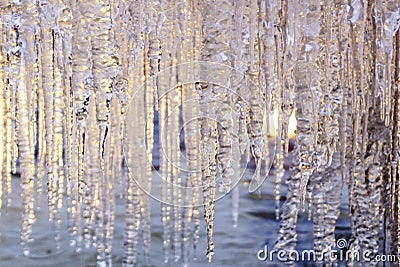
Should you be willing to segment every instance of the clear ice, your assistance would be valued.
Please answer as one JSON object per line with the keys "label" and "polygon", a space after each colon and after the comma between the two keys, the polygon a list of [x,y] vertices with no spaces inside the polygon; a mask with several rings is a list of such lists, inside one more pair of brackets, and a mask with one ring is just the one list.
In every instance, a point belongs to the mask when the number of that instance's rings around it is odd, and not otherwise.
{"label": "clear ice", "polygon": [[[149,1],[105,0],[3,0],[0,4],[0,169],[0,196],[1,216],[5,216],[12,199],[11,176],[19,171],[22,203],[21,220],[21,246],[25,255],[29,255],[36,210],[43,208],[42,195],[46,194],[49,219],[53,224],[56,248],[60,248],[63,205],[67,211],[66,221],[72,245],[79,252],[93,245],[96,249],[98,266],[111,266],[116,196],[125,199],[125,215],[123,267],[141,263],[139,247],[143,247],[145,264],[150,265],[151,235],[151,213],[148,193],[156,186],[152,161],[160,154],[158,174],[163,180],[160,191],[163,250],[165,263],[180,262],[187,267],[195,254],[200,234],[201,207],[203,206],[207,240],[206,256],[211,262],[215,247],[213,239],[216,198],[232,190],[232,219],[234,227],[239,224],[239,188],[235,186],[239,178],[242,158],[248,163],[252,157],[255,163],[254,177],[249,184],[250,193],[258,190],[269,167],[273,164],[273,171],[276,217],[281,221],[275,248],[290,250],[296,248],[297,236],[296,225],[299,212],[306,209],[314,226],[314,249],[318,252],[335,247],[335,228],[343,186],[348,188],[351,229],[350,249],[373,251],[371,258],[379,252],[380,243],[385,243],[385,253],[400,254],[399,202],[400,96],[400,3],[396,0],[311,0],[305,1],[273,0],[153,0]],[[293,113],[297,120],[294,154],[285,201],[281,207],[281,187],[285,174],[284,161],[289,155],[289,119]],[[210,62],[222,64],[235,70],[228,73],[188,64],[182,71],[178,66],[189,62]],[[275,132],[277,141],[274,155],[268,146],[271,132]],[[271,129],[270,110],[277,114],[277,121]],[[385,240],[380,242],[379,233],[383,225]],[[225,81],[212,83],[214,74]],[[189,76],[202,78],[187,83]],[[334,264],[326,258],[325,263]]]}

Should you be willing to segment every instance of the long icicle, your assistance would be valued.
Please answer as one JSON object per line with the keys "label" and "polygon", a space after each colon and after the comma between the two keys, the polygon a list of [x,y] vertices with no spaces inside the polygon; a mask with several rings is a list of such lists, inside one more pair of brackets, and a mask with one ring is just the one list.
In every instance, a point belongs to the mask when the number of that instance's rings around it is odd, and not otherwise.
{"label": "long icicle", "polygon": [[[21,243],[24,255],[29,255],[30,252],[28,243],[31,237],[32,226],[35,221],[34,204],[34,174],[35,168],[31,165],[34,160],[34,145],[30,137],[30,133],[33,129],[29,125],[29,90],[32,90],[32,85],[33,73],[32,69],[33,65],[32,63],[35,59],[33,55],[35,28],[23,27],[22,35],[18,41],[22,47],[26,47],[27,49],[19,53],[20,64],[19,67],[19,74],[20,76],[17,88],[18,88],[16,96],[17,97],[18,113],[19,126],[17,134],[18,147],[20,158],[21,184],[22,191],[21,196],[23,204],[21,238]],[[30,25],[35,19],[34,15],[37,7],[27,1],[23,3],[24,14],[25,20],[21,26]]]}

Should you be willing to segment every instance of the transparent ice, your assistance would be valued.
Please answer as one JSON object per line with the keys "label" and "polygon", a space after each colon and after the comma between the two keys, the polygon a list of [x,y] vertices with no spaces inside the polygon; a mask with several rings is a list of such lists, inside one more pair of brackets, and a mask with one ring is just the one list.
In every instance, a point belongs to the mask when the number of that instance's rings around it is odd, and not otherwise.
{"label": "transparent ice", "polygon": [[[112,266],[116,196],[125,200],[125,215],[123,267],[151,263],[151,213],[148,193],[154,188],[152,163],[159,157],[158,175],[166,181],[161,186],[161,213],[164,262],[187,266],[195,255],[200,234],[200,215],[204,213],[207,241],[206,256],[210,262],[214,253],[214,224],[216,199],[232,190],[232,223],[239,226],[239,189],[235,186],[241,175],[241,162],[255,161],[254,175],[248,186],[251,193],[258,190],[271,164],[273,169],[276,217],[281,220],[275,248],[290,250],[296,248],[297,236],[296,226],[299,212],[307,210],[314,227],[314,248],[318,252],[335,247],[335,230],[343,188],[347,186],[352,234],[348,249],[378,253],[381,243],[387,244],[385,253],[399,254],[399,230],[400,68],[400,5],[398,0],[371,1],[355,0],[292,1],[286,0],[184,0],[180,1],[74,0],[3,0],[0,4],[0,169],[0,196],[1,216],[5,216],[12,199],[12,174],[21,173],[21,246],[25,255],[29,255],[36,210],[46,207],[54,229],[55,246],[59,249],[64,205],[71,246],[78,252],[88,247],[95,246],[97,266]],[[281,185],[284,180],[284,162],[289,155],[289,119],[292,114],[297,118],[295,143],[286,199],[281,208]],[[199,61],[219,63],[235,69],[228,75],[208,68],[178,71],[179,64]],[[199,76],[210,78],[184,84],[189,73],[197,71]],[[274,155],[267,144],[274,127],[277,141]],[[277,123],[271,127],[269,109],[277,113]],[[211,83],[213,76],[224,77],[221,84]],[[379,240],[380,227],[384,225],[385,240]],[[47,194],[47,205],[41,203],[41,194]],[[139,247],[144,251],[144,260],[140,259]],[[330,258],[325,263],[334,265]]]}

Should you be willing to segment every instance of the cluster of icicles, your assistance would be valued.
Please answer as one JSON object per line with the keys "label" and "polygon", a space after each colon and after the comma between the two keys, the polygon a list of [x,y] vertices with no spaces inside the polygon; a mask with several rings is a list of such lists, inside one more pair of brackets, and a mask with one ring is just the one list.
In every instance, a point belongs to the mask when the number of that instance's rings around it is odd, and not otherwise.
{"label": "cluster of icicles", "polygon": [[[296,244],[296,224],[299,210],[307,209],[314,225],[314,245],[317,252],[335,245],[335,227],[343,185],[348,187],[352,235],[350,249],[379,251],[379,229],[383,222],[388,253],[399,254],[399,200],[400,98],[399,94],[400,68],[399,2],[395,0],[316,0],[300,1],[278,0],[134,0],[3,0],[0,4],[0,147],[0,201],[4,208],[10,205],[12,174],[20,168],[23,207],[22,214],[21,243],[25,255],[29,255],[29,241],[45,182],[50,220],[55,223],[55,243],[60,244],[61,208],[66,204],[71,243],[78,251],[93,244],[96,248],[98,266],[111,265],[115,196],[118,192],[126,200],[123,266],[138,264],[138,248],[142,245],[148,265],[151,241],[149,197],[141,189],[151,187],[155,113],[160,123],[167,121],[159,134],[166,158],[160,158],[160,175],[170,183],[203,188],[190,195],[178,188],[163,186],[161,202],[163,230],[164,260],[189,263],[189,249],[198,242],[201,209],[195,203],[202,195],[208,240],[207,257],[211,260],[213,253],[214,207],[217,189],[228,192],[238,174],[237,154],[249,154],[255,158],[257,177],[263,163],[269,160],[266,145],[268,131],[263,123],[268,115],[260,106],[276,111],[278,140],[274,162],[276,212],[281,221],[276,248],[294,249]],[[165,95],[157,85],[147,87],[135,95],[136,105],[128,105],[137,88],[159,72],[182,63],[196,61],[218,62],[246,74],[254,83],[254,92],[245,92],[247,99],[237,97],[235,91],[205,81],[194,84],[179,84],[179,77],[171,75],[169,83],[175,86]],[[297,118],[295,158],[288,184],[287,198],[279,214],[280,186],[284,172],[283,159],[289,154],[288,120],[294,110]],[[180,153],[181,123],[189,125],[184,131],[185,159]],[[185,178],[173,164],[184,162],[189,174]],[[129,127],[138,131],[128,131],[124,118],[127,112],[132,114]],[[197,105],[187,104],[189,100],[198,98]],[[128,161],[131,173],[126,172],[124,161]],[[219,120],[206,119],[216,113]]]}

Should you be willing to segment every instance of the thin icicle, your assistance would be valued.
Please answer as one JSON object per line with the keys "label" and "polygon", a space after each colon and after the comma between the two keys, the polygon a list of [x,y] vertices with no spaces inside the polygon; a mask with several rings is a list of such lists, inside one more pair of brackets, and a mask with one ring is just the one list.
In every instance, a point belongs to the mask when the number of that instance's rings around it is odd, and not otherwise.
{"label": "thin icicle", "polygon": [[[193,22],[192,35],[194,36],[193,41],[193,60],[199,60],[201,55],[201,47],[203,43],[201,27],[202,27],[202,13],[198,11],[200,2],[197,0],[192,0],[193,6]],[[193,258],[196,259],[196,250],[198,241],[200,237],[200,205],[194,205],[192,218],[193,222],[193,231],[192,229],[193,237]],[[195,201],[199,201],[201,192],[200,188],[201,184],[201,173],[199,172],[193,176],[193,186],[195,187],[192,198]],[[197,161],[195,166],[196,170],[200,170],[201,166],[200,159],[200,151],[197,151]],[[197,148],[199,148],[200,137],[199,136],[199,131],[196,131],[197,135]],[[198,120],[196,120],[198,130],[200,125]],[[194,114],[197,115],[199,111]]]}
{"label": "thin icicle", "polygon": [[[62,58],[59,58],[59,64],[61,64],[64,74],[62,81],[64,106],[64,115],[63,126],[65,127],[65,131],[64,135],[65,141],[63,145],[65,153],[65,175],[66,181],[65,185],[66,201],[68,232],[73,235],[74,220],[72,216],[76,216],[75,211],[75,206],[73,203],[73,177],[72,160],[73,152],[72,145],[74,141],[73,131],[74,115],[71,81],[72,69],[71,63],[72,43],[72,27],[71,22],[72,18],[71,7],[69,3],[64,6],[63,16],[59,17],[60,32],[62,41],[61,47],[62,53]],[[39,153],[41,153],[41,147],[40,127],[39,130]],[[70,244],[74,243],[73,239],[71,239]],[[41,174],[38,169],[38,175],[42,175]],[[42,99],[37,101],[44,101]],[[61,201],[64,198],[60,198]],[[40,121],[40,114],[39,119]]]}
{"label": "thin icicle", "polygon": [[[7,163],[6,160],[7,158],[6,149],[6,129],[7,131],[6,123],[7,119],[6,118],[6,114],[7,114],[4,95],[6,89],[5,82],[5,72],[2,67],[0,70],[0,89],[0,104],[0,144],[3,148],[3,151],[0,152],[0,176],[1,174],[0,181],[0,210],[3,203],[3,199],[4,189],[3,189],[5,177],[4,172],[5,167]],[[4,15],[0,12],[0,33],[3,33],[4,29],[2,18]],[[4,49],[0,48],[0,62],[5,62],[4,55]],[[0,34],[0,39],[2,40],[3,36],[4,35]],[[0,214],[1,216],[1,209]]]}
{"label": "thin icicle", "polygon": [[83,234],[85,246],[87,248],[91,247],[92,242],[95,242],[95,237],[92,236],[98,223],[97,218],[100,208],[99,193],[101,180],[100,179],[101,175],[100,168],[100,159],[98,151],[100,145],[99,142],[99,128],[97,127],[96,114],[96,107],[95,103],[97,94],[93,93],[90,98],[89,101],[87,113],[87,118],[85,131],[84,152],[84,156],[83,163],[85,167],[84,171],[84,175],[82,180],[87,187],[87,192],[86,190],[83,206]]}
{"label": "thin icicle", "polygon": [[120,127],[121,127],[120,120],[121,108],[117,98],[113,97],[110,103],[110,126],[105,145],[105,156],[106,154],[104,177],[105,181],[103,182],[107,185],[104,189],[102,202],[104,202],[104,223],[105,233],[104,242],[105,264],[107,266],[112,266],[112,246],[114,230],[115,212],[115,181],[120,177],[115,176],[116,172],[115,170],[120,168],[121,164],[120,159],[121,152],[120,151],[121,145],[119,137]]}
{"label": "thin icicle", "polygon": [[[173,107],[171,92],[166,91],[167,88],[171,88],[173,92],[176,85],[176,78],[171,75],[161,75],[164,77],[159,77],[157,86],[158,94],[158,106],[160,130],[159,132],[160,152],[160,174],[166,182],[162,184],[162,202],[161,207],[162,211],[163,239],[164,263],[171,262],[172,249],[173,245],[172,240],[174,236],[173,231],[173,222],[174,218],[173,209],[171,203],[175,204],[175,196],[172,188],[173,180],[179,177],[172,177],[174,165],[170,162],[174,160],[173,156],[176,152],[176,148],[171,147],[173,139],[176,138],[176,126],[168,116],[176,117],[176,114],[171,114]],[[162,54],[160,62],[160,69],[169,73],[172,71],[173,66],[177,63],[176,54],[177,50],[174,35],[170,34],[175,31],[175,27],[176,21],[174,21],[175,5],[174,1],[161,1],[159,17],[159,26],[163,20],[164,22],[160,32],[160,38],[162,50]]]}
{"label": "thin icicle", "polygon": [[4,171],[5,173],[4,194],[5,206],[8,207],[11,205],[11,195],[12,191],[11,184],[11,174],[15,172],[15,156],[16,148],[15,143],[16,131],[18,130],[16,120],[15,112],[16,108],[15,95],[16,80],[18,79],[18,54],[20,51],[20,45],[17,40],[17,37],[19,33],[20,23],[20,5],[11,4],[12,6],[12,12],[4,18],[4,24],[6,29],[5,34],[5,41],[4,46],[6,50],[8,59],[6,71],[6,78],[8,82],[5,88],[5,94],[7,118],[6,125],[7,132],[6,139],[7,137],[6,146],[6,159]]}
{"label": "thin icicle", "polygon": [[29,247],[28,243],[31,237],[31,231],[32,225],[35,221],[35,217],[33,211],[33,205],[34,201],[33,196],[33,174],[29,167],[30,162],[34,159],[30,154],[29,135],[28,117],[27,106],[27,92],[24,88],[23,82],[19,83],[18,97],[19,107],[20,125],[26,130],[22,130],[18,135],[18,139],[20,155],[21,169],[21,181],[22,193],[21,197],[23,200],[22,227],[21,232],[21,243],[23,250],[24,255],[30,255]]}
{"label": "thin icicle", "polygon": [[[123,266],[133,266],[137,264],[137,254],[142,212],[140,210],[142,206],[141,201],[143,192],[141,190],[138,186],[137,182],[143,183],[145,178],[145,168],[142,163],[146,160],[146,153],[144,146],[145,142],[143,133],[144,125],[143,116],[136,116],[144,111],[142,110],[144,97],[143,93],[134,98],[135,104],[130,106],[134,110],[130,110],[129,115],[134,115],[133,118],[128,117],[130,124],[140,126],[134,128],[135,130],[131,133],[131,138],[125,140],[125,156],[130,168],[126,175],[126,193],[126,202],[125,211],[126,215],[125,219],[124,242],[124,249]],[[140,78],[141,66],[137,66],[134,67],[130,82],[136,81]],[[125,128],[125,137],[127,133],[127,128]],[[138,149],[136,153],[136,148]]]}
{"label": "thin icicle", "polygon": [[[25,75],[27,70],[33,65],[26,65],[30,61],[28,51],[22,51],[19,55],[20,60],[19,71],[20,78],[17,86],[18,88],[16,96],[17,97],[18,113],[19,126],[17,134],[18,147],[20,158],[21,182],[22,191],[21,195],[23,206],[21,236],[21,243],[24,255],[29,255],[30,253],[28,242],[30,241],[31,237],[32,225],[35,221],[34,206],[34,170],[31,163],[34,161],[34,150],[30,138],[30,131],[32,130],[29,125],[29,108],[28,95],[29,95],[27,83],[31,82],[29,75]],[[22,39],[19,40],[24,47],[31,45],[33,46],[33,29],[24,29]],[[24,11],[28,18],[31,16],[34,11],[34,6],[24,4]]]}
{"label": "thin icicle", "polygon": [[[145,40],[146,46],[144,50],[144,74],[146,79],[148,79],[159,71],[159,61],[161,57],[160,37],[159,36],[160,31],[157,11],[159,10],[160,2],[157,0],[156,1],[152,1],[150,5],[146,7],[146,14],[145,18],[146,24],[145,33]],[[155,92],[154,87],[149,86],[145,88],[145,112],[147,121],[145,122],[146,126],[146,147],[147,153],[145,182],[144,183],[146,192],[150,192],[152,184],[152,170],[154,139],[154,123],[153,125],[154,118]],[[142,199],[143,203],[142,227],[143,237],[143,248],[147,264],[150,265],[151,233],[151,224],[149,199],[146,193]]]}
{"label": "thin icicle", "polygon": [[64,171],[63,148],[64,132],[63,134],[64,122],[64,110],[65,110],[63,94],[64,89],[62,81],[62,73],[64,73],[63,66],[62,42],[60,32],[53,31],[54,49],[54,111],[53,113],[54,117],[53,128],[54,130],[53,135],[54,155],[52,163],[55,177],[54,181],[54,194],[56,207],[54,216],[55,222],[55,238],[57,243],[57,247],[60,247],[61,235],[61,223],[62,225],[60,210],[63,204],[64,186]]}
{"label": "thin icicle", "polygon": [[[184,160],[186,167],[186,180],[185,185],[187,188],[183,193],[183,203],[186,207],[183,209],[182,242],[182,260],[183,266],[189,266],[190,258],[190,252],[191,244],[194,244],[194,239],[192,236],[192,224],[194,224],[194,215],[195,211],[198,207],[199,200],[194,192],[198,190],[198,182],[200,174],[199,169],[199,129],[200,127],[198,119],[199,105],[192,99],[198,99],[195,89],[195,85],[191,84],[185,85],[182,85],[182,114],[184,134],[185,156]],[[182,53],[181,57],[183,62],[193,62],[196,58],[196,42],[191,38],[186,38],[189,36],[194,36],[196,28],[196,14],[194,8],[194,1],[185,1],[185,5],[182,8],[182,13],[187,12],[186,18],[181,22],[185,24],[183,32],[185,35],[185,39],[182,45],[184,50],[188,53]],[[194,70],[189,69],[188,74]]]}
{"label": "thin icicle", "polygon": [[[168,103],[168,120],[169,140],[167,140],[170,154],[169,161],[170,165],[171,181],[174,186],[172,191],[173,205],[173,260],[176,262],[180,261],[182,254],[182,222],[183,202],[181,185],[182,187],[181,166],[180,133],[180,108],[182,96],[182,85],[177,83],[182,78],[179,72],[178,74],[171,77],[170,86],[175,88],[171,90],[167,93]],[[175,4],[172,19],[174,21],[173,30],[177,36],[183,36],[184,30],[184,25],[181,20],[180,6]],[[181,63],[181,50],[177,48],[181,45],[181,38],[174,38],[173,43],[172,55],[175,55],[171,63],[175,72],[177,64]]]}
{"label": "thin icicle", "polygon": [[[262,17],[266,20],[262,23],[266,24],[266,31],[265,36],[262,36],[265,53],[265,57],[262,57],[262,62],[263,70],[265,70],[265,80],[266,89],[265,94],[267,107],[268,105],[278,113],[278,123],[276,133],[281,133],[282,123],[282,109],[284,109],[282,102],[287,103],[288,99],[282,100],[282,88],[284,85],[284,73],[283,69],[284,59],[283,54],[285,51],[285,45],[291,46],[290,44],[286,44],[286,32],[280,28],[286,24],[287,6],[286,2],[282,2],[282,5],[279,10],[277,1],[268,1],[268,3],[263,4],[261,11]],[[282,146],[281,136],[279,134],[275,150],[274,165],[274,180],[275,184],[274,188],[275,200],[275,212],[276,218],[279,218],[280,208],[280,186],[284,173],[283,164],[284,156]],[[282,12],[282,16],[278,16],[278,12]],[[269,122],[269,118],[265,120]],[[269,160],[267,156],[265,160]]]}
{"label": "thin icicle", "polygon": [[208,117],[213,116],[212,107],[215,107],[213,100],[214,97],[211,89],[212,85],[206,85],[201,88],[201,98],[200,103],[202,112],[201,133],[200,143],[201,155],[201,164],[202,176],[203,194],[204,216],[206,222],[207,238],[207,250],[206,255],[209,262],[210,262],[214,253],[214,248],[213,235],[215,206],[216,182],[216,161],[215,161],[217,145],[217,133],[216,123]]}
{"label": "thin icicle", "polygon": [[239,185],[237,185],[233,188],[232,193],[232,216],[233,226],[235,229],[238,225],[239,215],[240,195],[240,192]]}
{"label": "thin icicle", "polygon": [[47,91],[43,94],[44,102],[45,139],[46,147],[45,167],[48,182],[47,185],[47,194],[49,214],[49,220],[53,221],[57,215],[57,197],[56,184],[58,178],[54,172],[54,164],[53,166],[54,152],[53,140],[54,134],[54,74],[54,57],[53,42],[52,29],[51,27],[53,23],[54,5],[53,1],[48,1],[44,0],[38,2],[42,6],[40,15],[41,31],[41,38],[42,42],[40,51],[42,67],[42,82],[41,86]]}

